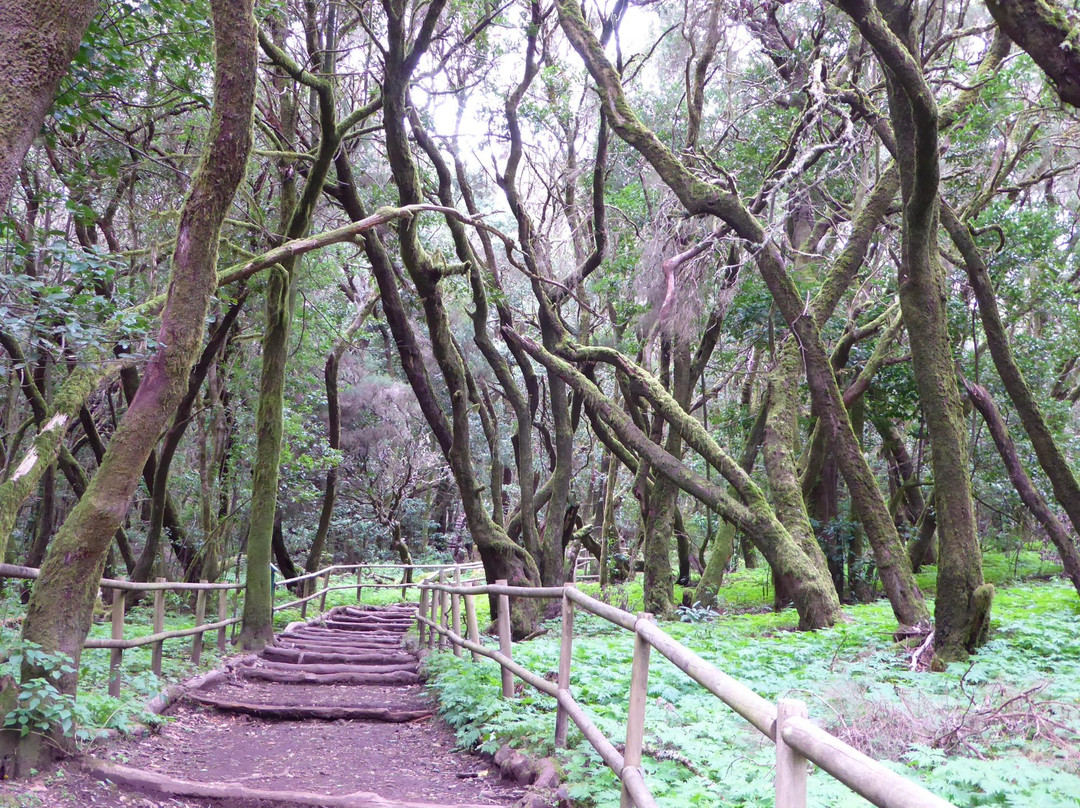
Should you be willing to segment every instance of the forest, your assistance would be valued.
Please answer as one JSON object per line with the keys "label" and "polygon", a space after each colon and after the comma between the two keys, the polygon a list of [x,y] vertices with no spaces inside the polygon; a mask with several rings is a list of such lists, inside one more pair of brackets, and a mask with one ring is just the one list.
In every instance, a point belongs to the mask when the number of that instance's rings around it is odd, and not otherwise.
{"label": "forest", "polygon": [[[10,82],[0,107],[0,544],[6,564],[41,570],[32,584],[6,580],[0,715],[14,710],[27,684],[54,670],[57,697],[78,692],[83,643],[103,614],[100,579],[243,583],[236,650],[257,651],[273,641],[275,580],[337,564],[480,561],[488,583],[556,587],[591,569],[601,597],[639,593],[638,608],[666,621],[717,621],[752,579],[766,588],[751,610],[786,613],[800,632],[845,628],[865,603],[881,632],[914,650],[926,681],[995,649],[999,597],[1015,613],[1017,595],[1000,588],[1030,566],[1073,590],[1055,602],[1075,619],[1080,580],[1080,172],[1080,20],[1071,4],[1049,0],[683,0],[380,0],[6,0],[0,4],[0,58]],[[534,637],[549,614],[538,600],[511,600],[513,638]],[[47,754],[8,725],[0,737],[5,759]],[[809,633],[792,640],[827,656]]]}

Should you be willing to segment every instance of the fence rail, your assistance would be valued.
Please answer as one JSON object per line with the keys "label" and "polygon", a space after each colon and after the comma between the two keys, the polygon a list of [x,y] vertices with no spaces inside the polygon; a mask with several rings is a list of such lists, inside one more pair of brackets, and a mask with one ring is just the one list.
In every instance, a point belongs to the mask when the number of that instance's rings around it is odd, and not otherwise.
{"label": "fence rail", "polygon": [[[502,668],[502,696],[512,699],[514,675],[541,692],[556,699],[555,745],[565,748],[568,722],[572,721],[622,783],[621,807],[653,808],[657,805],[642,775],[641,765],[650,653],[653,648],[776,744],[775,808],[806,808],[808,760],[880,808],[956,808],[950,803],[848,745],[809,721],[805,703],[785,698],[773,704],[666,634],[648,613],[631,614],[582,593],[572,583],[559,587],[510,587],[505,580],[474,586],[462,586],[460,572],[454,572],[454,583],[448,583],[442,570],[434,581],[421,581],[418,631],[421,645],[445,647],[448,642],[457,655],[468,649],[475,661],[484,656],[497,662]],[[624,750],[621,754],[612,741],[603,734],[572,695],[571,678],[574,613],[579,608],[635,634]],[[562,626],[557,682],[552,682],[513,661],[509,611],[511,597],[562,599]],[[482,645],[476,625],[474,597],[483,594],[498,596],[498,651]],[[474,617],[463,637],[458,616],[462,598],[466,614]]]}
{"label": "fence rail", "polygon": [[[641,769],[650,652],[653,648],[776,744],[776,808],[805,808],[808,760],[880,808],[956,808],[951,804],[867,756],[808,721],[806,704],[785,698],[773,704],[666,634],[648,613],[631,614],[582,593],[572,583],[559,587],[516,587],[502,580],[492,584],[462,576],[480,569],[480,565],[424,565],[361,564],[333,566],[275,583],[275,587],[303,583],[303,596],[272,608],[276,611],[300,607],[304,615],[308,603],[319,597],[322,612],[328,592],[356,588],[357,602],[361,602],[363,588],[419,588],[418,633],[421,645],[451,647],[459,657],[467,649],[475,662],[485,656],[501,665],[503,697],[512,698],[514,676],[556,700],[555,745],[565,747],[570,720],[622,781],[622,808],[656,808],[656,804]],[[88,639],[83,647],[111,649],[109,694],[119,696],[122,651],[153,644],[152,669],[160,676],[163,641],[192,636],[191,659],[199,662],[205,632],[217,631],[217,646],[224,653],[227,628],[242,619],[228,616],[228,592],[238,598],[244,584],[168,582],[162,579],[145,583],[103,578],[100,586],[116,593],[135,591],[155,593],[152,634],[124,639],[125,597],[113,596],[111,639]],[[571,673],[574,615],[577,607],[635,634],[625,744],[621,753],[571,694]],[[551,682],[512,660],[510,597],[560,599],[563,614],[557,682]],[[164,592],[196,592],[195,627],[164,632]],[[498,597],[498,651],[481,644],[474,598],[484,594]],[[430,573],[416,582],[388,583],[362,582],[363,573],[376,568]],[[35,579],[38,569],[0,563],[0,578]],[[217,620],[206,623],[206,593],[218,591]],[[356,584],[330,585],[334,573],[357,573]],[[307,591],[322,577],[323,587]],[[461,635],[463,605],[466,636]]]}
{"label": "fence rail", "polygon": [[[219,652],[224,653],[227,647],[227,628],[241,622],[241,617],[229,617],[229,591],[234,593],[233,610],[237,611],[239,594],[246,586],[238,583],[170,582],[161,577],[153,582],[134,582],[120,579],[102,578],[99,587],[113,592],[111,615],[111,638],[87,638],[84,649],[110,649],[109,695],[120,696],[122,658],[125,650],[152,645],[151,669],[159,677],[162,671],[163,643],[168,640],[192,637],[190,657],[195,664],[200,662],[205,633],[217,631],[216,641]],[[333,565],[311,573],[275,582],[275,587],[298,583],[308,583],[323,577],[324,587],[292,601],[273,606],[274,612],[300,607],[302,616],[306,616],[307,603],[320,597],[320,611],[324,611],[327,594],[332,591],[351,590],[354,584],[330,586],[331,576],[336,573],[356,572],[356,601],[361,602],[363,588],[401,588],[419,587],[419,583],[374,583],[362,581],[363,572],[373,570],[436,571],[477,569],[481,565],[399,564],[359,564],[355,565]],[[152,634],[125,638],[125,592],[154,593]],[[196,594],[195,627],[164,631],[164,596],[167,591]],[[9,564],[0,564],[0,578],[35,579],[39,576],[39,569]],[[207,623],[207,594],[217,591],[216,620]]]}

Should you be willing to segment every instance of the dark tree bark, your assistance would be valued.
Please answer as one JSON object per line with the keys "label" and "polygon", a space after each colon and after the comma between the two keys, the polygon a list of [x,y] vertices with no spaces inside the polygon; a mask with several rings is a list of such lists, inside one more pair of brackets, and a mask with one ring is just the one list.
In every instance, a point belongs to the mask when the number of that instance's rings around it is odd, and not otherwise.
{"label": "dark tree bark", "polygon": [[[468,371],[454,341],[439,285],[445,271],[421,245],[416,218],[399,221],[397,231],[403,264],[416,290],[428,328],[432,353],[449,393],[451,409],[449,421],[434,398],[419,356],[411,357],[416,341],[395,333],[406,372],[423,411],[450,466],[456,482],[466,520],[489,580],[504,578],[516,584],[535,584],[539,579],[534,559],[500,529],[485,510],[471,457],[470,432],[470,404]],[[404,5],[396,0],[384,0],[383,6],[387,16],[388,45],[383,90],[383,120],[389,162],[401,204],[417,204],[424,199],[405,124],[408,117],[408,86],[417,64],[429,46],[445,3],[437,0],[428,6],[411,42],[407,42],[408,26]],[[538,606],[521,598],[512,605],[512,622],[515,636],[524,636],[532,631],[539,616]],[[400,332],[403,318],[394,277],[386,278],[382,271],[375,271],[389,322],[392,308]]]}
{"label": "dark tree bark", "polygon": [[[281,572],[284,580],[298,577],[300,573],[292,559],[285,542],[282,523],[283,519],[281,512],[277,510],[274,520],[271,543],[272,553],[277,565]],[[298,584],[292,587],[295,591],[299,591],[302,587]]]}
{"label": "dark tree bark", "polygon": [[989,270],[970,230],[958,218],[946,202],[942,207],[942,222],[961,254],[967,274],[978,303],[981,322],[994,365],[1027,434],[1041,466],[1049,479],[1055,497],[1067,514],[1075,532],[1080,535],[1080,484],[1061,448],[1054,439],[1038,401],[1026,380],[1013,354],[1008,333],[1001,318]]}
{"label": "dark tree bark", "polygon": [[[330,449],[337,451],[340,447],[340,408],[338,392],[338,371],[341,358],[346,352],[353,337],[373,311],[379,297],[373,296],[364,305],[344,333],[334,344],[326,359],[324,373],[328,414],[328,444]],[[338,470],[334,465],[326,473],[323,498],[318,525],[305,564],[305,572],[311,573],[320,569],[321,560],[329,530],[336,499]]]}
{"label": "dark tree bark", "polygon": [[[151,511],[148,531],[143,550],[130,574],[131,581],[148,581],[158,554],[161,536],[164,528],[170,468],[177,449],[190,422],[193,409],[200,390],[212,365],[216,362],[221,349],[246,300],[246,291],[217,322],[199,359],[191,371],[186,392],[179,404],[171,426],[166,433],[161,445],[153,475],[153,486],[151,490]],[[128,607],[138,602],[140,593],[131,591],[127,597]]]}

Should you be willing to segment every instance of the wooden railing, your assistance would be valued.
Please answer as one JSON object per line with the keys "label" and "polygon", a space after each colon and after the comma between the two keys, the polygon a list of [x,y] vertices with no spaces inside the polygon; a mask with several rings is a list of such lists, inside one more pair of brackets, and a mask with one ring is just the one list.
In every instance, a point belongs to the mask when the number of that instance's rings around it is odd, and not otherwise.
{"label": "wooden railing", "polygon": [[[84,643],[85,649],[110,649],[109,695],[116,697],[120,696],[122,659],[124,650],[152,645],[151,667],[154,674],[160,676],[162,672],[163,642],[191,636],[190,660],[196,664],[200,662],[205,633],[216,631],[218,652],[225,653],[227,646],[227,628],[242,621],[240,616],[229,617],[228,592],[234,593],[233,613],[238,612],[239,596],[245,585],[238,583],[198,583],[168,582],[163,577],[154,582],[134,582],[118,579],[102,578],[100,587],[113,593],[111,611],[111,637],[107,639],[89,638]],[[418,587],[420,583],[374,583],[361,581],[364,571],[378,569],[423,571],[427,570],[472,569],[480,565],[430,565],[361,564],[357,565],[336,565],[291,579],[275,581],[275,588],[301,582],[305,584],[305,595],[295,600],[273,606],[274,612],[300,607],[302,616],[306,616],[307,603],[320,597],[320,613],[325,610],[327,592],[356,588],[356,603],[362,602],[362,588],[397,588],[406,593],[409,587]],[[125,638],[125,599],[123,592],[154,592],[152,634]],[[165,603],[164,599],[166,591],[196,593],[195,626],[164,632]],[[39,569],[0,563],[0,578],[37,579]],[[330,586],[332,574],[356,572],[356,584]],[[211,623],[206,620],[207,597],[210,592],[217,592],[217,619]],[[307,593],[307,583],[323,578],[323,588]]]}
{"label": "wooden railing", "polygon": [[[642,775],[641,766],[650,653],[653,648],[772,741],[776,746],[775,808],[805,808],[807,797],[807,764],[808,760],[880,808],[955,808],[951,804],[867,756],[810,722],[805,703],[790,699],[769,702],[666,634],[648,613],[631,614],[588,596],[569,583],[561,587],[514,587],[501,580],[492,585],[466,586],[445,583],[446,572],[439,572],[439,580],[422,582],[417,626],[421,645],[451,644],[459,656],[463,647],[471,652],[474,661],[487,656],[502,667],[502,696],[512,698],[514,676],[557,700],[554,734],[556,747],[566,746],[568,720],[572,721],[622,783],[622,807],[653,808],[657,805]],[[635,634],[625,744],[622,752],[602,733],[571,693],[571,657],[575,608],[595,615]],[[562,631],[557,679],[554,683],[512,661],[509,597],[560,599],[562,603]],[[497,651],[482,645],[476,625],[474,599],[479,594],[498,595],[497,629],[499,644]],[[461,636],[461,599],[467,618],[467,636]]]}

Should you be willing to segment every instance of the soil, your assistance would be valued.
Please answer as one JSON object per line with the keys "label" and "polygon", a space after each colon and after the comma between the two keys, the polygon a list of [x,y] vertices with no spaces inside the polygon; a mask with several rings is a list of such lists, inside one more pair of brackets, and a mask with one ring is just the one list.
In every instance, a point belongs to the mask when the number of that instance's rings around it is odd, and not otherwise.
{"label": "soil", "polygon": [[[432,714],[401,724],[367,720],[273,720],[222,712],[188,701],[177,702],[166,714],[167,723],[142,737],[116,738],[89,751],[94,758],[158,775],[202,783],[228,784],[261,790],[316,793],[330,796],[369,791],[388,801],[426,802],[446,806],[473,804],[508,807],[526,795],[525,787],[501,781],[498,766],[478,756],[456,750],[453,732],[434,714],[434,705],[421,686],[310,684],[283,684],[249,680],[234,676],[199,694],[223,701],[241,701],[252,706],[384,707]],[[88,806],[129,806],[133,808],[289,808],[296,803],[238,798],[174,798],[117,787],[96,778],[78,758],[61,762],[54,770],[27,781],[0,783],[0,808],[84,808]],[[401,653],[401,634],[384,639],[387,655]],[[294,631],[288,641],[304,644]],[[363,632],[342,630],[359,640]]]}

